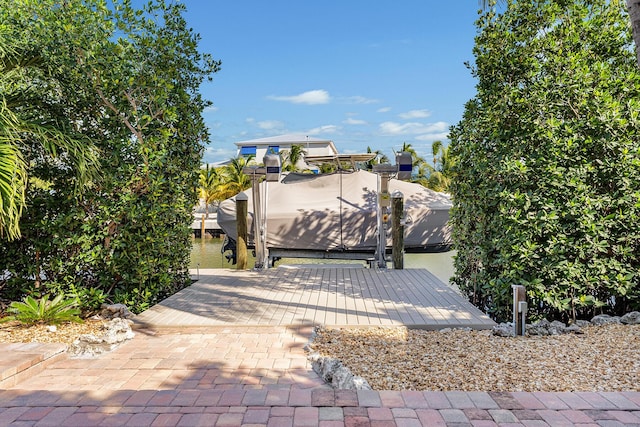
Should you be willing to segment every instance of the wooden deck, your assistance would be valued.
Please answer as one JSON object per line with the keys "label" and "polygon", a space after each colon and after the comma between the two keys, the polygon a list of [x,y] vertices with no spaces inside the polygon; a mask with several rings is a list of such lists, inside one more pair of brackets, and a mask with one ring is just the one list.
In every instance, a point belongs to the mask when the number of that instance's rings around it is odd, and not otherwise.
{"label": "wooden deck", "polygon": [[228,269],[200,270],[199,281],[137,316],[135,320],[138,327],[160,328],[223,326],[276,326],[321,325],[336,327],[405,326],[414,328],[437,329],[452,327],[491,328],[496,324],[488,317],[428,271],[423,269],[385,270],[339,267],[306,266],[298,268],[277,268],[260,271],[241,271]]}

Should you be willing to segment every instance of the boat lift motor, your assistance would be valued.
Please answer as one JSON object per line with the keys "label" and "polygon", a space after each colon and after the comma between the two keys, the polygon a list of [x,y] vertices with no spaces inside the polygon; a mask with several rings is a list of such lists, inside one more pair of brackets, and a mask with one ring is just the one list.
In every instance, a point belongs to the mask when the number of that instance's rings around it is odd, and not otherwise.
{"label": "boat lift motor", "polygon": [[397,174],[396,178],[405,181],[410,180],[413,168],[412,157],[410,152],[403,151],[405,152],[396,153]]}
{"label": "boat lift motor", "polygon": [[281,168],[281,160],[279,154],[266,154],[263,159],[264,164],[266,169],[266,182],[279,182],[280,178]]}

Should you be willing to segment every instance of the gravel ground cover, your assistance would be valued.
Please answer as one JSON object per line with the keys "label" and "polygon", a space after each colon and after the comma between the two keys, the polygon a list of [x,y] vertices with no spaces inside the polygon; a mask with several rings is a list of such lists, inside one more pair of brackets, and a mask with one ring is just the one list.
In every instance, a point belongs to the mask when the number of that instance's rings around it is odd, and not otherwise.
{"label": "gravel ground cover", "polygon": [[101,332],[101,328],[105,321],[92,319],[88,319],[81,323],[76,323],[70,322],[55,326],[55,331],[46,325],[40,325],[26,326],[16,322],[0,323],[0,342],[5,343],[28,343],[32,342],[49,343],[61,343],[70,344],[80,335],[93,333],[98,334]]}
{"label": "gravel ground cover", "polygon": [[340,329],[321,329],[310,347],[322,355],[338,359],[354,373],[366,379],[374,390],[510,391],[640,391],[640,325],[611,325],[583,327],[583,334],[572,334],[507,338],[495,336],[489,331],[452,330],[448,332],[413,330],[402,328]]}

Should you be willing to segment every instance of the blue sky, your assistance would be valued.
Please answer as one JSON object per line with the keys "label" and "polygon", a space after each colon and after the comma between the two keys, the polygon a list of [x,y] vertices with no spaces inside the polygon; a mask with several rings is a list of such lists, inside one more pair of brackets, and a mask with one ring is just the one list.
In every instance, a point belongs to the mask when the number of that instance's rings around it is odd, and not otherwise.
{"label": "blue sky", "polygon": [[215,104],[204,113],[211,136],[204,158],[204,162],[218,162],[236,156],[236,141],[293,133],[332,139],[341,153],[365,152],[368,145],[390,156],[407,142],[428,159],[433,140],[446,140],[449,127],[461,119],[465,102],[475,95],[475,82],[463,62],[473,60],[472,52],[478,6],[478,1],[375,0],[328,0],[322,1],[296,0],[185,0],[188,24],[202,36],[200,48],[222,62],[222,70],[201,88],[203,95]]}

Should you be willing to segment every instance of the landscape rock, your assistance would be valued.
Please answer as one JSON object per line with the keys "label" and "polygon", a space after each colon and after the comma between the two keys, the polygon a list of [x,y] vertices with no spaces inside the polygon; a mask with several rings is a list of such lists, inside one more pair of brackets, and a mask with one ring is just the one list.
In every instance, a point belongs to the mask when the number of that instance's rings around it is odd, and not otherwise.
{"label": "landscape rock", "polygon": [[620,318],[620,322],[624,324],[634,325],[636,324],[640,324],[640,312],[636,311],[632,311],[624,315]]}
{"label": "landscape rock", "polygon": [[514,327],[513,323],[509,322],[507,323],[502,323],[497,325],[493,327],[492,331],[493,335],[499,336],[502,337],[513,337],[514,335]]}
{"label": "landscape rock", "polygon": [[567,326],[562,322],[558,321],[552,321],[548,326],[549,335],[559,335],[565,333],[566,333]]}
{"label": "landscape rock", "polygon": [[602,314],[596,316],[592,318],[591,323],[595,325],[600,325],[612,323],[620,323],[620,317],[616,316],[611,316],[606,314]]}
{"label": "landscape rock", "polygon": [[343,365],[340,360],[333,358],[320,356],[316,351],[308,356],[312,363],[312,368],[325,382],[329,384],[335,389],[364,390],[371,390],[371,388],[366,380],[359,376],[353,375],[349,369]]}
{"label": "landscape rock", "polygon": [[100,335],[92,334],[88,334],[82,335],[71,344],[67,351],[70,356],[78,358],[90,358],[113,350],[120,344],[125,341],[133,338],[135,334],[131,330],[132,321],[120,318],[115,318],[104,324],[104,330]]}
{"label": "landscape rock", "polygon": [[129,319],[134,317],[134,314],[130,312],[128,308],[123,304],[102,304],[100,314],[101,317],[108,320],[116,318]]}
{"label": "landscape rock", "polygon": [[[580,334],[585,333],[582,331],[582,327],[580,326],[576,323],[575,323],[568,326],[564,329],[564,333],[571,333]],[[591,324],[589,323],[588,323],[589,325]]]}
{"label": "landscape rock", "polygon": [[528,324],[525,326],[527,335],[534,335],[545,336],[550,335],[549,327],[552,324],[545,319],[543,319],[533,324]]}
{"label": "landscape rock", "polygon": [[571,324],[573,325],[571,326],[575,325],[581,328],[586,327],[591,325],[591,322],[590,322],[586,320],[577,320]]}

